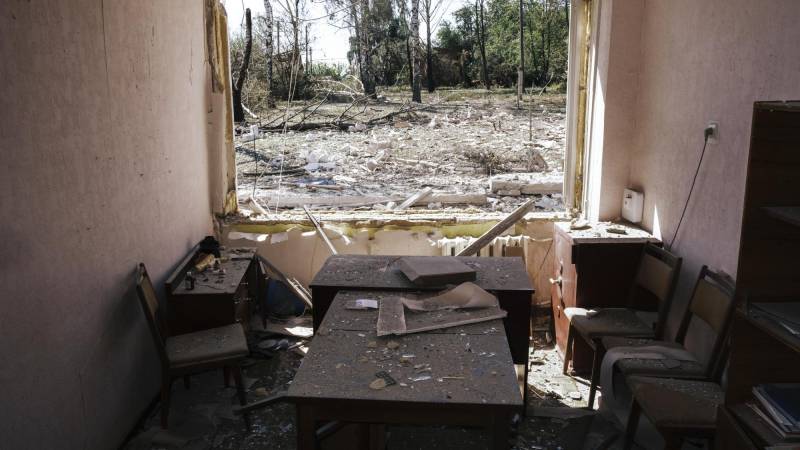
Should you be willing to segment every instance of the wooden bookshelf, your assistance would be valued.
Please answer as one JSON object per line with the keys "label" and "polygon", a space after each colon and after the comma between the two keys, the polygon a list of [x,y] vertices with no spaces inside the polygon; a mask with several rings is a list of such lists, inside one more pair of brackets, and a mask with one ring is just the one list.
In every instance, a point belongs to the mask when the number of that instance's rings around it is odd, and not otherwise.
{"label": "wooden bookshelf", "polygon": [[800,251],[800,138],[800,101],[788,102],[758,102],[754,105],[736,286],[738,306],[731,329],[730,354],[724,403],[718,414],[716,449],[757,449],[780,442],[778,435],[767,423],[749,410],[745,403],[754,401],[752,388],[758,384],[800,382],[800,339],[763,313],[748,308],[748,304],[758,302],[800,301],[800,271],[797,262]]}

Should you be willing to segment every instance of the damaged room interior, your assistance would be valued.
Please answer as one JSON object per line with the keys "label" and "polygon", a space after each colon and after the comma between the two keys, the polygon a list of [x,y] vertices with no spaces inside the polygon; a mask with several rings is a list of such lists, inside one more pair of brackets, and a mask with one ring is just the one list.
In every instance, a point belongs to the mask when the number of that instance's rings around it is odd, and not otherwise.
{"label": "damaged room interior", "polygon": [[800,4],[795,0],[81,0],[5,0],[0,3],[0,186],[3,306],[0,315],[0,447],[11,449],[533,450],[672,449],[800,449],[800,273],[794,265],[800,250]]}

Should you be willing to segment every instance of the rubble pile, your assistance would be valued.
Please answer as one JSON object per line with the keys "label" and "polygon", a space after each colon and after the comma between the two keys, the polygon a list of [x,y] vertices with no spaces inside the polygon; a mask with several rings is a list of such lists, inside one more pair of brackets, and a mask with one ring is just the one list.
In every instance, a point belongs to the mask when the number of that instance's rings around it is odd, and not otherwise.
{"label": "rubble pile", "polygon": [[[564,154],[564,98],[560,95],[553,104],[516,109],[513,101],[488,103],[481,101],[454,103],[443,102],[420,112],[410,113],[373,126],[358,124],[347,131],[320,129],[266,133],[253,126],[244,127],[236,140],[239,198],[243,203],[252,196],[268,210],[298,208],[305,203],[312,209],[359,209],[392,210],[425,188],[429,191],[414,199],[408,208],[449,209],[479,208],[484,211],[510,212],[532,196],[540,197],[537,210],[562,210],[561,189]],[[376,114],[383,114],[393,105],[375,105]]]}

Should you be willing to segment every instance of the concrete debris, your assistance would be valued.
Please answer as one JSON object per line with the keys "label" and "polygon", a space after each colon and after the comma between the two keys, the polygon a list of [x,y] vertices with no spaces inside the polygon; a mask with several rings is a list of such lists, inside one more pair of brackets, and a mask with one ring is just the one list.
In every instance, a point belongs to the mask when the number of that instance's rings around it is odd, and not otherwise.
{"label": "concrete debris", "polygon": [[561,193],[563,186],[563,173],[559,172],[541,173],[531,172],[533,173],[523,173],[501,174],[492,176],[489,181],[490,188],[491,192],[501,195],[515,195],[508,192],[520,192],[516,195],[546,194]]}
{"label": "concrete debris", "polygon": [[260,133],[258,125],[250,125],[249,132],[241,134],[240,138],[242,142],[248,142],[256,140],[260,137]]}
{"label": "concrete debris", "polygon": [[[397,110],[396,103],[371,104],[347,132],[322,128],[281,133],[261,132],[255,140],[245,143],[237,137],[237,184],[241,206],[252,193],[264,210],[299,208],[304,204],[312,208],[336,209],[395,210],[391,202],[399,204],[426,186],[432,189],[429,196],[416,201],[407,208],[462,209],[470,205],[481,211],[510,212],[527,200],[526,196],[539,196],[561,192],[564,149],[564,96],[556,95],[543,98],[546,108],[539,105],[534,108],[532,119],[514,109],[514,103],[501,98],[497,101],[469,100],[458,103],[444,102],[432,107],[393,117],[393,122],[369,122],[370,117],[379,117]],[[563,208],[562,198],[554,196],[537,204],[537,210],[557,211]],[[325,104],[317,112],[318,116],[338,116],[347,105]],[[269,121],[269,117],[263,116],[262,123]]]}

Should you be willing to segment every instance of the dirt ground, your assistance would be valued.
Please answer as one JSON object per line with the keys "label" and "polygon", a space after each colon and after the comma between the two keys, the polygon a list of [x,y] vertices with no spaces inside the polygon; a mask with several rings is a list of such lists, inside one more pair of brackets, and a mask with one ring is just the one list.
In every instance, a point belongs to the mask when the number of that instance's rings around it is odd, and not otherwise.
{"label": "dirt ground", "polygon": [[[489,190],[489,176],[506,173],[562,173],[564,157],[565,94],[528,95],[519,109],[512,93],[459,90],[426,95],[421,106],[410,105],[398,94],[382,96],[367,104],[298,102],[288,109],[283,105],[261,114],[259,119],[248,118],[251,125],[258,125],[260,132],[255,136],[247,126],[238,127],[235,139],[238,193],[241,202],[253,195],[261,206],[275,212],[275,208],[292,208],[304,203],[315,209],[386,209],[387,202],[399,203],[426,186],[432,188],[434,194],[478,194],[479,202],[474,195],[462,202],[458,198],[419,204],[416,209],[456,209],[477,208],[482,211],[509,211],[531,197],[526,195],[499,195]],[[353,125],[344,131],[331,126],[305,131],[274,131],[282,124],[312,126],[330,122],[341,116]],[[563,210],[560,194],[538,195],[537,210]]]}

